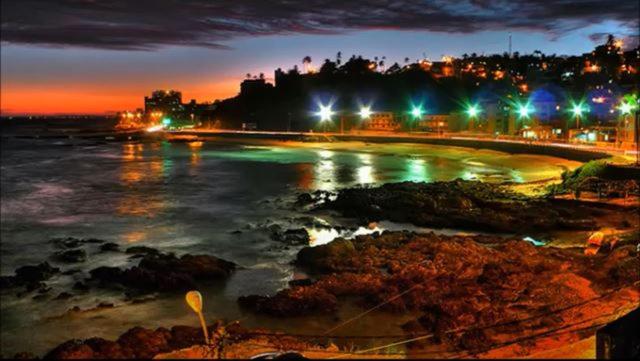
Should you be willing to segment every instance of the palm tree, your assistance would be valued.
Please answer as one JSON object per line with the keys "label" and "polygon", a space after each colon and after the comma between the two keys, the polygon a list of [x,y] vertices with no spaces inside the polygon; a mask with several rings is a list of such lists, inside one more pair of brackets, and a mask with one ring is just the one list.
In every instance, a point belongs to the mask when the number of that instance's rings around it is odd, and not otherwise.
{"label": "palm tree", "polygon": [[342,52],[340,51],[338,51],[336,55],[336,64],[339,65],[341,64],[342,56]]}
{"label": "palm tree", "polygon": [[410,60],[409,57],[405,57],[404,59],[404,63],[407,64],[408,64]]}
{"label": "palm tree", "polygon": [[259,73],[259,79],[260,79],[264,80],[265,76],[264,77],[264,73],[260,72],[262,73]]}
{"label": "palm tree", "polygon": [[309,65],[312,61],[311,57],[307,55],[302,59],[303,69],[305,73],[308,72]]}
{"label": "palm tree", "polygon": [[246,78],[249,79],[252,77],[251,73],[246,73]]}

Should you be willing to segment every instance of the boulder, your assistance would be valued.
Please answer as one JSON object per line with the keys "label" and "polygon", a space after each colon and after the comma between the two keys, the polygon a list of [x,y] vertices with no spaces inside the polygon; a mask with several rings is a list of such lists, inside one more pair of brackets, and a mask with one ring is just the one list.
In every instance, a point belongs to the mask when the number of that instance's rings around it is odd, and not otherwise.
{"label": "boulder", "polygon": [[55,253],[55,259],[61,262],[68,263],[77,263],[86,261],[87,258],[86,251],[79,249],[71,249],[73,250],[68,250]]}
{"label": "boulder", "polygon": [[296,265],[306,268],[314,272],[329,272],[336,268],[336,265],[342,263],[357,254],[353,243],[349,240],[338,238],[327,244],[314,247],[305,247],[298,253],[295,261]]}

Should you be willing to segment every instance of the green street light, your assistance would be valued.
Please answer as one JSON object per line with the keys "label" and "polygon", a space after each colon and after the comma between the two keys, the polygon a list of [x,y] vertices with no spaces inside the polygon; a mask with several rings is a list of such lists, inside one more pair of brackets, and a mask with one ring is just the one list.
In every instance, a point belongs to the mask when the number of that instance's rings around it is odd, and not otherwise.
{"label": "green street light", "polygon": [[479,114],[480,110],[478,106],[476,105],[471,105],[467,108],[466,112],[469,117],[475,117]]}
{"label": "green street light", "polygon": [[579,103],[573,103],[571,110],[576,120],[576,128],[580,130],[580,118],[582,117],[583,113],[588,112],[589,109],[581,102]]}
{"label": "green street light", "polygon": [[583,103],[573,104],[571,111],[573,112],[574,116],[578,117],[582,116],[582,113],[587,111],[587,109],[581,104]]}
{"label": "green street light", "polygon": [[519,105],[518,109],[518,113],[520,118],[528,118],[531,112],[532,114],[533,110],[528,103],[527,104],[521,105]]}
{"label": "green street light", "polygon": [[171,123],[171,119],[167,117],[165,118],[163,118],[162,123],[165,126],[169,126]]}
{"label": "green street light", "polygon": [[624,115],[626,115],[630,114],[634,107],[633,106],[633,105],[627,102],[622,102],[619,108],[620,112]]}
{"label": "green street light", "polygon": [[414,106],[411,111],[412,116],[415,118],[420,118],[423,114],[424,112],[421,106],[415,107],[417,106]]}

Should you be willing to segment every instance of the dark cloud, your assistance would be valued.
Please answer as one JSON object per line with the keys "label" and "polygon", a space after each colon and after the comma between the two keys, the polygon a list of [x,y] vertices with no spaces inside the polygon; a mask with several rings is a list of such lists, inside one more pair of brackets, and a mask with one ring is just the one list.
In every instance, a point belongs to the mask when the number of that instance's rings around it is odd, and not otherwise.
{"label": "dark cloud", "polygon": [[130,49],[147,50],[166,45],[182,45],[224,48],[224,42],[236,37],[299,33],[316,34],[333,34],[353,30],[390,29],[401,30],[423,30],[440,32],[467,33],[485,30],[527,30],[543,32],[555,37],[566,31],[609,20],[619,21],[622,25],[621,32],[634,32],[638,27],[639,2],[635,0],[608,1],[604,0],[437,0],[433,1],[387,0],[350,1],[342,0],[162,0],[1,0],[1,38],[3,42],[52,46],[74,46],[109,49]]}

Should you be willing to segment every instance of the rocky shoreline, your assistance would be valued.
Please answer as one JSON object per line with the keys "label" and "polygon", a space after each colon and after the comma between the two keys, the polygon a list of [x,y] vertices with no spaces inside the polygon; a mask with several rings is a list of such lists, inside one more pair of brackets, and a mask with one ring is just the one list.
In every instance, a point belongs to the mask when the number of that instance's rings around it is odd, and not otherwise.
{"label": "rocky shoreline", "polygon": [[[408,223],[418,226],[533,235],[539,235],[558,230],[595,230],[603,227],[602,220],[613,214],[621,214],[621,210],[605,208],[582,202],[568,202],[546,197],[531,197],[510,191],[508,187],[476,181],[457,180],[449,182],[417,183],[407,182],[386,184],[376,188],[358,187],[340,190],[335,196],[319,192],[299,196],[298,204],[319,204],[318,209],[334,210],[347,217],[357,218],[364,224],[381,220]],[[623,224],[621,228],[629,228],[628,224]]]}
{"label": "rocky shoreline", "polygon": [[[478,353],[484,352],[506,338],[566,326],[580,316],[593,314],[588,308],[566,313],[557,311],[585,303],[602,314],[613,313],[614,302],[596,301],[615,291],[640,282],[640,262],[635,238],[624,239],[594,255],[586,255],[582,247],[538,247],[515,236],[483,235],[446,235],[403,231],[386,232],[346,239],[338,238],[327,244],[300,249],[294,261],[296,267],[307,272],[309,278],[291,282],[289,287],[271,296],[255,295],[239,297],[238,304],[247,312],[280,318],[313,315],[335,316],[337,310],[348,298],[364,310],[374,307],[389,314],[412,312],[419,316],[401,326],[408,337],[432,333],[430,339],[406,346],[408,352],[430,347]],[[375,188],[359,187],[341,190],[336,194],[318,192],[300,195],[296,207],[314,211],[332,211],[365,224],[382,220],[411,223],[417,226],[471,230],[517,235],[543,236],[554,231],[594,231],[604,227],[633,228],[637,220],[626,210],[574,201],[569,202],[546,197],[529,197],[512,191],[506,186],[470,181],[457,180],[451,182],[386,184]],[[175,255],[144,246],[136,246],[121,250],[117,244],[93,239],[66,238],[50,240],[57,250],[50,255],[56,266],[46,262],[17,268],[14,275],[0,277],[0,289],[40,298],[65,299],[94,287],[119,290],[132,300],[147,294],[184,292],[211,282],[224,282],[238,266],[233,263],[210,255]],[[103,358],[131,357],[148,358],[202,344],[199,329],[176,325],[170,329],[131,329],[115,341],[93,338],[83,341],[73,340],[62,344],[47,354],[46,358],[96,357]],[[127,268],[104,266],[94,268],[70,290],[52,298],[47,282],[58,274],[73,274],[74,268],[62,269],[57,265],[86,263],[92,256],[86,246],[101,252],[119,252],[139,262]],[[309,235],[304,228],[292,229],[271,226],[264,229],[272,239],[297,248],[310,243]],[[288,340],[291,349],[322,349],[326,346],[280,335],[264,342],[273,349],[276,340]],[[239,340],[251,339],[247,331],[236,325],[229,332]],[[636,286],[625,293],[625,303],[640,301]],[[510,326],[490,328],[497,324]]]}

